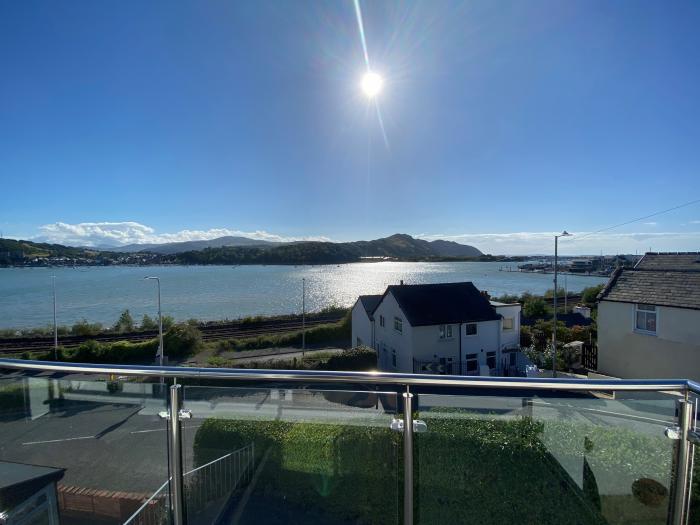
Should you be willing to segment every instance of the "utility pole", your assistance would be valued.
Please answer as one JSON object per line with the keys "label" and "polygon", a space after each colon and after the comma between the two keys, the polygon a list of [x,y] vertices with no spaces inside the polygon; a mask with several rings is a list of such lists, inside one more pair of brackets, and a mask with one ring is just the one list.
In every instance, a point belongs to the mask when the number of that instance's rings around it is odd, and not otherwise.
{"label": "utility pole", "polygon": [[565,281],[565,294],[564,299],[565,309],[564,313],[567,314],[568,312],[568,290],[567,279],[568,275],[566,272],[564,277]]}
{"label": "utility pole", "polygon": [[302,360],[303,360],[305,352],[305,294],[305,278],[302,278]]}
{"label": "utility pole", "polygon": [[53,314],[54,336],[54,358],[57,362],[58,358],[58,344],[57,321],[57,315],[56,308],[57,310],[56,299],[56,290],[55,275],[52,276],[53,300]]}

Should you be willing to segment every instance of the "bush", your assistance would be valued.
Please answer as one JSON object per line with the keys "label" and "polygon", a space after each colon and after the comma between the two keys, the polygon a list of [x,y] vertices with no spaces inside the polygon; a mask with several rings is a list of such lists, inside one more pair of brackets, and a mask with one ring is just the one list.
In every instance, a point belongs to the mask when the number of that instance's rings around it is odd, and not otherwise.
{"label": "bush", "polygon": [[82,320],[74,324],[71,329],[71,333],[74,335],[83,336],[90,336],[99,334],[103,328],[101,323],[89,323],[86,319],[82,319]]}
{"label": "bush", "polygon": [[327,370],[346,371],[368,371],[377,369],[377,352],[369,347],[361,346],[355,348],[331,355],[325,364],[323,364],[323,368]]}
{"label": "bush", "polygon": [[544,301],[541,297],[533,297],[526,300],[523,307],[523,316],[530,318],[544,318],[547,314],[547,310],[546,305]]}
{"label": "bush", "polygon": [[164,340],[165,354],[170,357],[183,357],[195,353],[201,344],[201,332],[195,327],[186,323],[180,323],[172,326],[164,335]]}
{"label": "bush", "polygon": [[592,306],[596,304],[597,296],[602,290],[605,285],[601,284],[596,286],[583,288],[585,289],[581,292],[582,297],[582,301],[589,306]]}

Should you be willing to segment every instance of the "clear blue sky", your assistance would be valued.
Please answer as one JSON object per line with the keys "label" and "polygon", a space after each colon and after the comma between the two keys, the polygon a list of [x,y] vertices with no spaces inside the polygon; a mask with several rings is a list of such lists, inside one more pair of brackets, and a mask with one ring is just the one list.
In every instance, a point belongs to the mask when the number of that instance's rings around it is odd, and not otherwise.
{"label": "clear blue sky", "polygon": [[[374,238],[397,232],[452,238],[496,252],[541,251],[527,237],[564,229],[584,233],[700,197],[700,1],[581,1],[361,2],[372,68],[385,75],[385,87],[379,98],[389,146],[385,146],[375,114],[357,87],[365,66],[352,2],[193,1],[41,2],[27,0],[0,2],[0,153],[1,187],[0,228],[6,237],[43,237],[76,243],[71,234],[99,243],[103,230],[115,230],[121,241],[195,237],[213,229],[247,232],[261,231],[286,238],[321,236],[336,240]],[[600,250],[700,249],[700,205],[617,230],[618,237],[600,241]],[[75,226],[84,223],[124,223],[131,225]],[[587,243],[580,251],[598,252],[598,244]]]}

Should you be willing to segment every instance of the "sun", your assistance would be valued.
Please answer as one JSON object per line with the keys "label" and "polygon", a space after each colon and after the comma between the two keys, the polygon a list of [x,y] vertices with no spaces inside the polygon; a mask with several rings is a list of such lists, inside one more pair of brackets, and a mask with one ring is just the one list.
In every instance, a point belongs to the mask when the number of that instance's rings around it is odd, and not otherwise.
{"label": "sun", "polygon": [[361,88],[366,97],[371,99],[376,97],[381,91],[383,86],[383,79],[380,75],[376,73],[371,71],[367,71],[363,76],[361,82]]}

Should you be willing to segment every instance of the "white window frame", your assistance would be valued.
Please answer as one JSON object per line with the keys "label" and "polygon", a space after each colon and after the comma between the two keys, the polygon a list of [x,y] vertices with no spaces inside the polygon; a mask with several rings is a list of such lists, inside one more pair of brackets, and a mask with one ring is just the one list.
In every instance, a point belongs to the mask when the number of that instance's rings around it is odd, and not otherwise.
{"label": "white window frame", "polygon": [[449,325],[439,325],[439,339],[442,340],[452,339],[453,335],[452,325],[447,324]]}
{"label": "white window frame", "polygon": [[395,315],[394,320],[394,330],[398,333],[403,333],[403,322],[401,318]]}
{"label": "white window frame", "polygon": [[[473,337],[478,336],[478,323],[465,323],[465,336],[468,337]],[[472,334],[467,333],[468,327],[468,326],[473,325],[475,328],[475,332]]]}
{"label": "white window frame", "polygon": [[476,368],[471,372],[478,374],[479,370],[479,364],[478,353],[474,353],[470,354],[465,354],[465,374],[468,375],[470,373],[468,364],[472,362],[476,363]]}
{"label": "white window frame", "polygon": [[[643,334],[656,336],[658,333],[659,309],[656,305],[641,303],[636,303],[634,310],[633,324],[635,332]],[[638,328],[638,314],[644,314],[645,326],[647,325],[647,316],[652,315],[654,316],[654,322],[655,330],[649,330],[645,328]]]}
{"label": "white window frame", "polygon": [[[514,318],[510,317],[506,318],[505,316],[503,319],[503,331],[509,331],[514,330],[515,322]],[[506,321],[510,321],[510,327],[506,327]]]}

